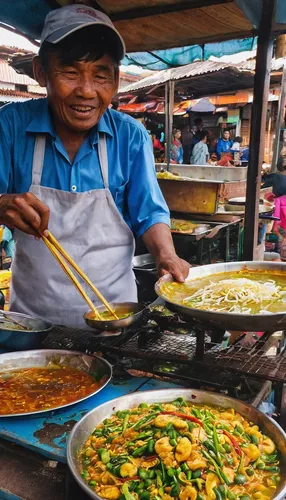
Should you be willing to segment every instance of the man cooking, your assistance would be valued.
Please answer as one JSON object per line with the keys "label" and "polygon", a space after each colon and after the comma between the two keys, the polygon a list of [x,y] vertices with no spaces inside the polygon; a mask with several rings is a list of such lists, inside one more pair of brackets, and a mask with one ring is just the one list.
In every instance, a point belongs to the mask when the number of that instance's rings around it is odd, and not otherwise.
{"label": "man cooking", "polygon": [[35,78],[40,85],[47,88],[48,98],[10,104],[0,110],[1,139],[0,148],[0,223],[14,229],[16,248],[12,271],[11,310],[42,317],[56,324],[79,326],[84,324],[82,316],[88,307],[38,236],[50,230],[110,302],[137,301],[136,286],[132,270],[132,259],[134,252],[134,235],[142,236],[145,244],[155,258],[160,274],[169,272],[179,281],[183,281],[188,272],[189,265],[176,256],[169,227],[169,213],[156,180],[151,142],[144,128],[130,117],[109,109],[112,97],[117,92],[119,81],[119,65],[125,53],[124,42],[107,16],[100,12],[82,5],[72,5],[50,12],[45,21],[39,54],[33,61]]}

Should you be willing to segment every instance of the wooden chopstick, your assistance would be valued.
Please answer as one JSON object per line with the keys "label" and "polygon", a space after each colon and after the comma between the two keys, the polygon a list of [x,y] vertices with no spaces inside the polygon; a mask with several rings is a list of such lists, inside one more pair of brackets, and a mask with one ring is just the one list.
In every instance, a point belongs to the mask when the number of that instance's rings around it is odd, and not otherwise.
{"label": "wooden chopstick", "polygon": [[107,301],[95,286],[88,277],[76,263],[72,258],[63,248],[54,236],[49,232],[47,238],[54,246],[58,251],[65,259],[74,269],[84,281],[88,284],[91,289],[97,296],[117,321],[119,319],[115,312]]}
{"label": "wooden chopstick", "polygon": [[71,280],[90,308],[93,312],[97,319],[103,321],[103,319],[98,311],[84,290],[81,285],[68,266],[58,251],[54,246],[48,239],[46,236],[42,236],[43,241],[56,259],[64,271]]}

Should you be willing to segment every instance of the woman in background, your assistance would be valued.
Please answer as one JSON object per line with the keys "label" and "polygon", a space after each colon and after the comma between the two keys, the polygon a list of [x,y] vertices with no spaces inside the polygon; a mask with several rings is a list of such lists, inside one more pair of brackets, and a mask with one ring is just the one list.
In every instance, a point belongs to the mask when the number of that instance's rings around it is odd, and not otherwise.
{"label": "woman in background", "polygon": [[181,140],[181,130],[177,129],[173,130],[173,135],[171,147],[171,162],[173,163],[182,164],[183,162],[183,148]]}

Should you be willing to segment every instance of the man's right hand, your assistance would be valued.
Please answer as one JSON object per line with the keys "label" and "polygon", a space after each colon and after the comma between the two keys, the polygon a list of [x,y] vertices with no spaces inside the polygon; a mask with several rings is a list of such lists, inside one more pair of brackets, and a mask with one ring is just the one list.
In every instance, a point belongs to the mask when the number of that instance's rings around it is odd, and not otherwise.
{"label": "man's right hand", "polygon": [[24,232],[35,236],[44,235],[48,228],[50,212],[49,208],[43,203],[32,193],[24,193],[22,194],[3,194],[0,198],[0,224],[4,225],[12,229],[16,228]]}

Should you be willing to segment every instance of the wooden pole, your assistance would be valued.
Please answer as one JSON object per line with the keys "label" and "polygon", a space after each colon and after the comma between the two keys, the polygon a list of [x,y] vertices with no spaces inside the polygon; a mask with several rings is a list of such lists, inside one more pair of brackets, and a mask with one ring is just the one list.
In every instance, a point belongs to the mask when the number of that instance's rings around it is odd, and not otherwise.
{"label": "wooden pole", "polygon": [[261,171],[264,158],[265,131],[266,125],[266,116],[268,101],[270,81],[271,61],[273,50],[272,25],[276,2],[273,0],[263,0],[262,15],[259,28],[256,62],[256,69],[254,81],[253,104],[252,111],[248,170],[245,215],[243,255],[244,260],[254,260],[254,251],[257,246],[258,238],[259,206],[261,179]]}
{"label": "wooden pole", "polygon": [[275,136],[273,148],[273,153],[271,171],[272,173],[276,172],[279,152],[280,136],[280,131],[281,127],[282,117],[284,110],[286,95],[286,62],[284,62],[283,72],[282,76],[281,85],[280,97],[279,97],[277,117],[276,121],[275,132]]}
{"label": "wooden pole", "polygon": [[278,60],[278,58],[286,57],[286,35],[284,34],[285,35],[281,35],[276,38],[276,45],[275,56]]}
{"label": "wooden pole", "polygon": [[174,81],[168,80],[165,87],[165,126],[167,134],[166,141],[166,146],[167,154],[166,152],[167,164],[167,170],[169,170],[170,160],[170,155],[172,138],[173,120],[174,98]]}

